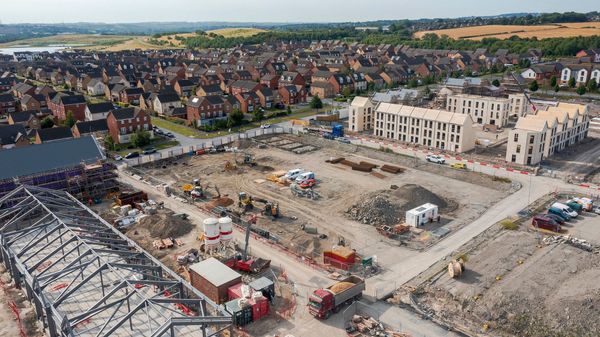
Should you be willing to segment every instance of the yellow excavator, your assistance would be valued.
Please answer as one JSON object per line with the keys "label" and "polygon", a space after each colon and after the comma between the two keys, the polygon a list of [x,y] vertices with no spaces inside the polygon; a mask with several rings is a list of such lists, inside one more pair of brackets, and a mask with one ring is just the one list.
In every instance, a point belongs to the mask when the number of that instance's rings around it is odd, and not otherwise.
{"label": "yellow excavator", "polygon": [[245,212],[250,210],[254,208],[253,201],[252,197],[246,193],[244,192],[240,192],[238,196],[238,207],[243,208]]}

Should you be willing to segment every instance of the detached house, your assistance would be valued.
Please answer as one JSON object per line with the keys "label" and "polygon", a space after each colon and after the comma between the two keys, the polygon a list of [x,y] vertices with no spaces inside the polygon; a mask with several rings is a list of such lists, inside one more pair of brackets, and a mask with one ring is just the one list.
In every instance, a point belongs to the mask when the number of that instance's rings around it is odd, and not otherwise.
{"label": "detached house", "polygon": [[37,111],[33,110],[28,111],[16,112],[9,114],[8,121],[9,125],[19,124],[31,129],[40,129],[40,120],[36,114]]}
{"label": "detached house", "polygon": [[190,80],[184,79],[180,80],[175,81],[174,89],[180,97],[185,98],[190,97],[193,93],[195,85],[195,83]]}
{"label": "detached house", "polygon": [[209,125],[220,119],[226,119],[227,115],[224,110],[225,105],[222,97],[217,95],[210,96],[192,97],[188,102],[186,108],[188,124],[196,123],[196,126]]}
{"label": "detached house", "polygon": [[89,81],[89,82],[87,86],[87,93],[91,96],[96,96],[105,95],[106,86],[102,81],[102,79],[98,78],[94,78]]}
{"label": "detached house", "polygon": [[54,96],[54,98],[48,101],[48,107],[52,112],[54,116],[61,120],[65,120],[68,112],[71,112],[76,120],[80,120],[81,121],[85,120],[85,110],[87,106],[86,100],[83,95],[68,95],[59,93]]}
{"label": "detached house", "polygon": [[0,115],[5,115],[9,113],[12,113],[16,111],[16,105],[17,101],[12,95],[8,94],[0,94]]}
{"label": "detached house", "polygon": [[300,103],[306,103],[306,90],[302,87],[298,88],[298,87],[293,85],[284,86],[279,88],[279,93],[281,100],[281,102],[287,105],[292,105]]}
{"label": "detached house", "polygon": [[223,95],[223,91],[219,85],[208,85],[206,86],[199,86],[197,90],[196,91],[196,95],[199,96]]}
{"label": "detached house", "polygon": [[171,116],[174,109],[184,107],[180,99],[176,94],[167,93],[165,94],[159,94],[154,97],[152,104],[154,111],[158,114],[162,115]]}
{"label": "detached house", "polygon": [[132,88],[126,88],[122,89],[119,93],[119,101],[127,104],[138,105],[140,104],[140,98],[144,92],[142,88],[136,87]]}
{"label": "detached house", "polygon": [[106,119],[101,119],[97,120],[80,122],[77,122],[72,128],[72,133],[75,138],[79,138],[86,135],[93,135],[97,138],[103,138],[108,132],[108,125]]}
{"label": "detached house", "polygon": [[39,110],[47,108],[47,104],[46,97],[40,94],[35,94],[31,95],[27,94],[21,99],[21,106],[22,110]]}
{"label": "detached house", "polygon": [[15,147],[26,146],[31,144],[27,136],[27,133],[23,125],[16,125],[0,126],[0,149],[9,149]]}
{"label": "detached house", "polygon": [[129,143],[131,140],[131,136],[138,131],[144,130],[150,133],[153,138],[153,134],[151,120],[150,116],[147,115],[144,110],[136,107],[130,107],[111,111],[107,117],[107,121],[109,133],[116,144]]}
{"label": "detached house", "polygon": [[109,112],[113,110],[114,106],[109,102],[101,102],[103,103],[88,104],[85,110],[85,121],[91,121],[105,119],[107,118]]}
{"label": "detached house", "polygon": [[292,85],[305,87],[306,83],[305,79],[299,74],[300,73],[287,71],[282,73],[281,77],[280,77],[278,85],[279,87]]}
{"label": "detached house", "polygon": [[338,74],[332,74],[328,81],[332,86],[335,94],[342,94],[346,88],[350,92],[354,92],[355,88],[354,87],[354,82],[350,75]]}

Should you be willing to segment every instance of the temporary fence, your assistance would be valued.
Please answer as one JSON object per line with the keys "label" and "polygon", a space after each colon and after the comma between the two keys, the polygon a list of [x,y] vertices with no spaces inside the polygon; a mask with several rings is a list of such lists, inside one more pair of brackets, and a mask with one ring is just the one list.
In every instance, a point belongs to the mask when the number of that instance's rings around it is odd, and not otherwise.
{"label": "temporary fence", "polygon": [[226,145],[242,139],[250,139],[261,136],[279,134],[298,134],[299,130],[289,127],[271,127],[273,128],[261,129],[256,129],[211,139],[204,142],[199,141],[198,144],[187,146],[181,146],[159,151],[153,154],[145,155],[136,158],[126,159],[123,161],[129,166],[135,166],[165,159],[189,154],[192,155],[197,151]]}

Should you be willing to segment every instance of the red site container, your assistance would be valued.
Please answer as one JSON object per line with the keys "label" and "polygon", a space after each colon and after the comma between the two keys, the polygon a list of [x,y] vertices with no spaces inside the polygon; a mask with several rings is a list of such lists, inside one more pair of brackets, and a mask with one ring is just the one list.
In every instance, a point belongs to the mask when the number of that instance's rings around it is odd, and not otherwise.
{"label": "red site container", "polygon": [[240,283],[230,287],[227,292],[229,301],[240,298],[242,297],[241,292],[242,283]]}
{"label": "red site container", "polygon": [[267,299],[263,296],[262,296],[258,298],[253,298],[249,300],[250,305],[251,303],[252,309],[252,315],[253,321],[255,321],[259,320],[265,316],[268,315],[269,311],[269,303]]}

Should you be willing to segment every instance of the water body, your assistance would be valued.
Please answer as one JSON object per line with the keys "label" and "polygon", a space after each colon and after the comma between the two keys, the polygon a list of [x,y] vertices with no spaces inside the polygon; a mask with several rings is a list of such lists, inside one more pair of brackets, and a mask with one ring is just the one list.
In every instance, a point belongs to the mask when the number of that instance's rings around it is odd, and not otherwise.
{"label": "water body", "polygon": [[82,44],[78,45],[56,45],[42,46],[38,47],[26,45],[7,48],[0,48],[0,54],[14,55],[15,52],[48,52],[52,53],[63,50],[84,46],[86,46]]}

